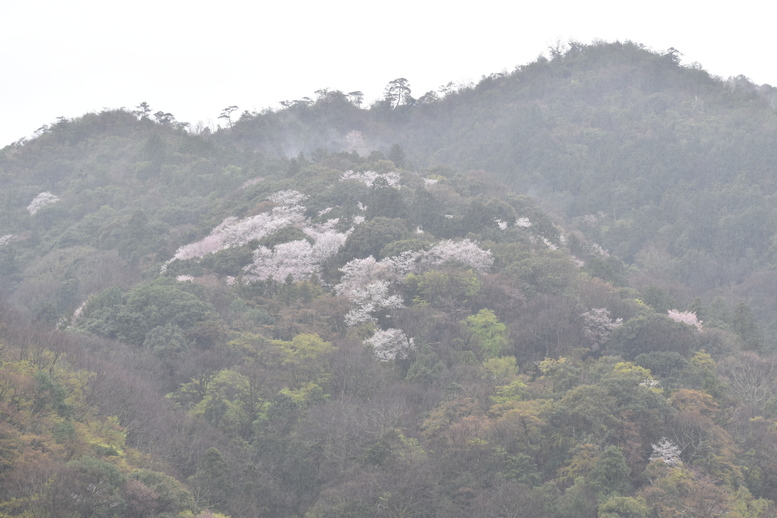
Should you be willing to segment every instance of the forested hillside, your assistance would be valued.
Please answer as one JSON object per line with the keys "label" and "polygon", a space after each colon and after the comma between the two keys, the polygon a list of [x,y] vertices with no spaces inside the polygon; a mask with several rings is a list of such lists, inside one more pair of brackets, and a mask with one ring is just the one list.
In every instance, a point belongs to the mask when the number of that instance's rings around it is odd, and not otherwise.
{"label": "forested hillside", "polygon": [[193,127],[147,105],[58,120],[33,139],[0,150],[0,517],[504,517],[768,517],[777,515],[777,366],[773,258],[777,233],[774,172],[777,126],[768,88],[711,77],[699,67],[681,67],[677,53],[655,54],[633,44],[574,44],[507,74],[413,98],[407,79],[389,82],[385,99],[364,108],[358,92],[318,91],[315,98],[286,102],[282,110],[233,116],[233,106],[223,112],[228,126],[217,131]]}
{"label": "forested hillside", "polygon": [[299,150],[380,148],[387,153],[393,144],[400,145],[404,161],[419,167],[446,165],[462,170],[484,170],[519,193],[530,194],[563,221],[566,229],[578,230],[649,277],[634,276],[635,286],[657,288],[680,304],[690,303],[696,296],[709,305],[719,296],[729,304],[749,304],[770,341],[777,339],[774,260],[777,226],[774,165],[777,161],[777,90],[769,85],[756,86],[742,76],[724,81],[709,75],[699,64],[680,66],[681,52],[653,53],[634,43],[598,43],[587,45],[574,42],[512,72],[485,77],[476,85],[449,85],[416,99],[404,97],[398,107],[396,82],[387,85],[387,98],[366,110],[358,110],[344,93],[320,90],[316,102],[297,101],[284,111],[256,114],[244,113],[231,138],[247,148],[296,154]]}

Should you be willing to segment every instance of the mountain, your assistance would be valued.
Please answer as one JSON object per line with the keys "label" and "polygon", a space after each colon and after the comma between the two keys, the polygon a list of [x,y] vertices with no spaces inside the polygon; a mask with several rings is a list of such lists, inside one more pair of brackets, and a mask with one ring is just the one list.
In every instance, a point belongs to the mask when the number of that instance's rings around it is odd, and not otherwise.
{"label": "mountain", "polygon": [[772,516],[777,492],[775,319],[773,294],[775,121],[770,88],[711,77],[698,66],[682,67],[675,51],[658,55],[632,43],[577,44],[508,73],[414,99],[406,78],[390,82],[385,99],[363,109],[357,95],[321,89],[314,100],[288,101],[282,110],[243,114],[220,131],[193,129],[143,102],[135,112],[116,110],[59,120],[33,139],[0,150],[0,516],[466,517]]}
{"label": "mountain", "polygon": [[663,54],[651,52],[636,43],[573,43],[550,60],[541,58],[510,73],[484,77],[478,84],[449,90],[443,98],[431,91],[412,103],[393,108],[386,100],[366,110],[358,110],[341,94],[326,91],[314,104],[298,103],[279,113],[247,114],[235,125],[233,137],[245,147],[294,155],[300,150],[310,154],[317,145],[331,150],[356,149],[362,144],[388,152],[390,145],[399,145],[411,163],[424,168],[442,165],[462,170],[483,170],[520,193],[536,196],[545,208],[563,221],[567,230],[577,230],[650,278],[632,277],[634,285],[646,289],[651,283],[684,305],[700,295],[708,304],[719,298],[731,306],[740,302],[750,305],[771,342],[777,337],[774,319],[774,257],[777,132],[774,87],[754,85],[742,76],[724,81],[709,75],[699,64],[681,67],[679,53],[673,50]]}

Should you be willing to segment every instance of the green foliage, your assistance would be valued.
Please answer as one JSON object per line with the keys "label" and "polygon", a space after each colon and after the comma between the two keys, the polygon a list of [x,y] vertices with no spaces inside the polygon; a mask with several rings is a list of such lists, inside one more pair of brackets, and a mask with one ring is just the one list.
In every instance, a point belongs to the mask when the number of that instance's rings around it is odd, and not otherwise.
{"label": "green foliage", "polygon": [[65,387],[53,380],[50,373],[42,370],[34,373],[34,378],[37,384],[31,413],[36,414],[52,410],[58,415],[62,417],[69,417],[72,411],[72,407],[66,402],[67,394]]}
{"label": "green foliage", "polygon": [[692,327],[675,322],[661,315],[652,313],[628,319],[624,324],[613,331],[611,341],[612,350],[618,352],[628,359],[633,359],[638,355],[658,351],[675,352],[687,358],[698,347],[699,341],[695,331]]}
{"label": "green foliage", "polygon": [[505,324],[500,322],[492,310],[486,309],[482,309],[476,314],[466,318],[464,322],[468,329],[472,334],[483,356],[493,358],[501,356],[508,346],[507,328]]}
{"label": "green foliage", "polygon": [[264,246],[268,248],[272,248],[279,244],[300,240],[305,240],[312,243],[314,240],[298,228],[290,226],[278,230],[275,232],[261,239],[257,243],[258,246]]}
{"label": "green foliage", "polygon": [[129,475],[129,480],[136,481],[142,484],[153,491],[154,509],[161,517],[166,513],[175,516],[187,512],[197,512],[197,506],[192,495],[179,481],[172,477],[163,473],[144,469],[132,471]]}
{"label": "green foliage", "polygon": [[403,239],[386,244],[380,251],[380,257],[391,257],[398,256],[404,252],[413,251],[425,251],[432,247],[431,241],[421,238],[409,238],[407,239]]}
{"label": "green foliage", "polygon": [[647,506],[644,498],[638,497],[638,498],[614,496],[599,506],[598,513],[598,518],[648,518],[650,515],[650,510]]}
{"label": "green foliage", "polygon": [[19,433],[11,427],[5,424],[0,424],[0,475],[14,466],[14,462],[21,453],[22,446]]}
{"label": "green foliage", "polygon": [[529,294],[541,293],[560,294],[566,289],[577,275],[576,268],[567,255],[557,251],[550,250],[541,252],[519,260],[504,268],[503,273],[516,278],[521,284],[523,290]]}
{"label": "green foliage", "polygon": [[652,374],[661,379],[663,387],[670,387],[676,384],[682,383],[682,377],[686,372],[690,365],[688,360],[679,353],[675,351],[654,351],[652,352],[639,354],[634,360],[636,364],[649,370]]}
{"label": "green foliage", "polygon": [[[200,260],[199,265],[212,271],[220,275],[237,277],[243,272],[243,268],[252,262],[252,248],[248,245],[232,247],[206,255]],[[273,236],[268,236],[267,239]]]}
{"label": "green foliage", "polygon": [[599,257],[591,257],[586,263],[584,270],[590,275],[607,281],[616,286],[627,286],[626,275],[626,266],[622,261],[614,257],[601,258]]}
{"label": "green foliage", "polygon": [[150,330],[146,335],[142,345],[169,361],[174,357],[186,353],[188,349],[194,345],[191,340],[187,339],[185,332],[181,327],[171,323],[168,323],[162,326],[158,326]]}
{"label": "green foliage", "polygon": [[[88,304],[86,312],[88,316],[81,325],[84,329],[107,337],[116,338],[138,345],[142,345],[151,331],[158,327],[171,326],[193,332],[195,340],[199,338],[204,339],[203,335],[197,336],[198,327],[216,318],[212,307],[193,293],[191,288],[170,278],[161,277],[150,283],[138,285],[119,299],[119,292],[114,288],[109,288]],[[173,327],[168,334],[175,333]]]}
{"label": "green foliage", "polygon": [[752,311],[748,305],[739,302],[734,311],[732,326],[732,330],[740,337],[746,348],[754,350],[760,349],[763,344],[763,337],[754,318]]}
{"label": "green foliage", "polygon": [[67,463],[67,472],[63,474],[63,489],[68,492],[69,498],[61,499],[62,511],[78,513],[79,516],[93,516],[97,517],[120,516],[125,505],[119,490],[125,481],[125,477],[113,464],[90,457],[84,457]]}
{"label": "green foliage", "polygon": [[[481,368],[483,377],[498,384],[510,381],[518,376],[517,360],[514,356],[490,357],[483,362]],[[495,316],[493,322],[498,322]]]}
{"label": "green foliage", "polygon": [[364,258],[372,256],[379,260],[381,251],[388,244],[404,238],[408,232],[405,222],[400,219],[391,219],[384,217],[377,217],[359,225],[348,237],[343,247],[339,253],[343,263],[354,258]]}
{"label": "green foliage", "polygon": [[614,495],[618,496],[629,494],[632,490],[629,478],[631,471],[628,465],[621,449],[615,446],[608,446],[601,454],[594,465],[593,468],[586,478],[586,482],[597,495],[600,500],[607,500],[607,496]]}
{"label": "green foliage", "polygon": [[473,271],[450,270],[445,271],[437,270],[431,270],[419,276],[411,275],[405,280],[411,292],[419,293],[415,301],[441,307],[449,307],[465,305],[478,295],[481,289],[481,283],[477,275]]}
{"label": "green foliage", "polygon": [[384,178],[377,178],[371,189],[366,214],[367,219],[371,220],[379,217],[384,218],[403,219],[407,217],[408,213],[408,209],[402,195],[401,191],[393,187],[389,186]]}
{"label": "green foliage", "polygon": [[445,365],[440,360],[436,353],[429,346],[422,346],[417,353],[414,361],[409,368],[405,379],[409,382],[414,383],[420,383],[426,385],[430,385],[439,380],[446,369]]}
{"label": "green foliage", "polygon": [[669,310],[675,308],[676,304],[673,298],[663,290],[654,286],[649,286],[642,290],[641,300],[646,304],[650,306],[658,313],[665,313]]}

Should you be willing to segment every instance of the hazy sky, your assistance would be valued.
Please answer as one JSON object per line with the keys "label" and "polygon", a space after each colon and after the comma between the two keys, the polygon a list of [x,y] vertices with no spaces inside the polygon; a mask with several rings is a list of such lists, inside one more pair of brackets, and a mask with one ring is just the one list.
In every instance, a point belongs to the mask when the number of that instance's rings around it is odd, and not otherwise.
{"label": "hazy sky", "polygon": [[673,47],[683,52],[682,63],[698,62],[711,73],[723,77],[744,74],[757,83],[777,84],[773,18],[761,9],[764,3],[746,0],[715,7],[711,2],[655,0],[639,4],[620,1],[497,2],[490,0],[469,3],[409,1],[373,2],[336,0],[269,2],[173,0],[118,2],[82,0],[5,2],[0,17],[0,147],[27,135],[60,116],[74,117],[105,108],[133,107],[146,100],[154,111],[172,112],[179,121],[216,125],[221,109],[232,104],[249,111],[278,106],[278,101],[298,99],[324,87],[347,91],[362,90],[368,103],[378,98],[389,81],[398,77],[408,78],[415,97],[451,81],[462,83],[531,62],[555,42],[575,39],[581,42],[631,40],[658,51]]}

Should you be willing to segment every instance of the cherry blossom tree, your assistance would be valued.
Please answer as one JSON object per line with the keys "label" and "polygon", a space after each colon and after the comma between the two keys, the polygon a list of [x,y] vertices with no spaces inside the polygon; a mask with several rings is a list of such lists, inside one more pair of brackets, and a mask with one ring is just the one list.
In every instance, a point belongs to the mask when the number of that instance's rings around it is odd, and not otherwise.
{"label": "cherry blossom tree", "polygon": [[250,241],[267,236],[282,228],[289,226],[301,226],[305,223],[304,212],[305,208],[298,204],[308,197],[296,191],[288,190],[278,192],[268,197],[269,200],[279,204],[271,210],[242,220],[235,217],[228,217],[207,236],[201,240],[181,247],[177,250],[173,258],[183,260],[202,257],[207,254],[232,247],[244,245]]}
{"label": "cherry blossom tree", "polygon": [[689,311],[681,312],[675,309],[668,310],[668,317],[673,320],[680,323],[695,327],[697,330],[701,331],[703,322],[698,319],[697,315],[693,312]]}
{"label": "cherry blossom tree", "polygon": [[421,263],[432,267],[439,266],[448,262],[457,262],[481,272],[487,271],[493,264],[493,258],[490,251],[481,249],[473,242],[468,239],[464,239],[459,241],[447,240],[440,242],[422,256]]}
{"label": "cherry blossom tree", "polygon": [[341,281],[335,288],[336,294],[350,296],[350,294],[375,282],[384,281],[388,283],[399,282],[411,269],[404,263],[412,261],[411,256],[414,252],[407,252],[398,257],[386,258],[377,262],[373,256],[369,256],[363,259],[353,259],[340,269],[343,274]]}
{"label": "cherry blossom tree", "polygon": [[285,206],[298,206],[309,197],[308,196],[295,190],[282,190],[284,191],[279,191],[269,196],[268,199],[273,202]]}
{"label": "cherry blossom tree", "polygon": [[663,460],[665,464],[671,467],[677,467],[680,463],[680,456],[682,452],[680,448],[669,440],[667,437],[663,437],[661,441],[657,445],[652,443],[653,452],[649,459],[650,461],[659,460]]}
{"label": "cherry blossom tree", "polygon": [[245,273],[244,278],[247,282],[264,280],[270,278],[280,282],[285,280],[289,275],[295,280],[305,280],[318,271],[318,265],[314,258],[313,246],[306,240],[298,240],[276,245],[272,250],[263,246],[258,247],[253,253],[253,262],[244,268]]}
{"label": "cherry blossom tree", "polygon": [[334,230],[339,221],[339,217],[326,221],[325,223],[309,226],[302,229],[304,233],[314,239],[313,252],[314,258],[316,262],[320,263],[334,256],[344,244],[350,232],[340,233]]}
{"label": "cherry blossom tree", "polygon": [[585,327],[584,332],[585,337],[592,343],[592,350],[596,351],[605,343],[609,340],[610,335],[613,330],[622,325],[622,319],[620,318],[614,320],[610,318],[610,312],[605,308],[595,308],[582,314]]}
{"label": "cherry blossom tree", "polygon": [[366,287],[353,290],[350,294],[353,308],[345,315],[345,324],[350,327],[376,321],[374,314],[381,310],[396,309],[404,306],[402,298],[398,295],[390,293],[390,286],[388,282],[383,281],[379,281],[368,285]]}
{"label": "cherry blossom tree", "polygon": [[447,240],[439,243],[428,251],[407,251],[397,256],[388,257],[378,261],[372,256],[362,259],[354,259],[340,269],[343,274],[341,281],[334,289],[337,294],[347,297],[351,300],[352,308],[345,317],[346,323],[349,327],[369,322],[375,322],[374,313],[380,310],[393,309],[402,307],[402,300],[398,295],[390,295],[390,285],[402,282],[409,273],[421,273],[450,262],[456,262],[482,272],[487,270],[493,263],[492,252],[480,249],[475,243],[468,240],[457,241]]}
{"label": "cherry blossom tree", "polygon": [[392,360],[400,360],[409,358],[410,354],[414,349],[413,338],[410,338],[400,329],[391,328],[386,330],[379,330],[370,338],[364,341],[365,344],[371,346],[377,359],[384,362]]}
{"label": "cherry blossom tree", "polygon": [[457,242],[451,240],[441,241],[429,251],[407,251],[397,256],[388,257],[378,261],[372,256],[362,259],[354,259],[340,269],[343,274],[341,282],[334,288],[339,295],[346,295],[351,291],[365,286],[376,281],[401,282],[405,276],[411,273],[421,273],[450,262],[459,263],[484,273],[493,263],[493,258],[490,251],[480,249],[476,244],[466,239]]}
{"label": "cherry blossom tree", "polygon": [[366,185],[371,188],[378,179],[383,179],[390,186],[399,189],[400,187],[401,176],[398,172],[380,173],[372,171],[366,171],[356,172],[349,170],[341,175],[340,181],[353,180],[357,181]]}
{"label": "cherry blossom tree", "polygon": [[33,199],[27,207],[27,209],[30,213],[32,215],[36,214],[39,210],[45,206],[59,201],[59,197],[49,192],[42,192]]}

